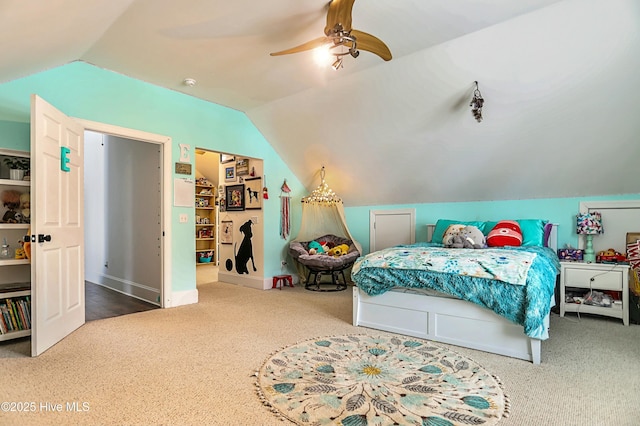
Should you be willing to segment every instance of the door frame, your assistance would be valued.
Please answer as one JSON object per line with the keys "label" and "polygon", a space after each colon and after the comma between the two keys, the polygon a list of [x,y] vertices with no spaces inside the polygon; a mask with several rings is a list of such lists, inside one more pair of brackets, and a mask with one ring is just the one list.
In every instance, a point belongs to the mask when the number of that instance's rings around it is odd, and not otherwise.
{"label": "door frame", "polygon": [[172,306],[171,301],[171,271],[171,245],[172,237],[171,228],[172,206],[170,193],[172,173],[172,140],[170,137],[104,123],[92,121],[73,117],[73,119],[82,125],[86,131],[90,131],[160,145],[161,149],[162,179],[161,177],[162,191],[162,203],[161,228],[163,231],[163,237],[161,242],[162,284],[161,289],[161,308],[167,308]]}

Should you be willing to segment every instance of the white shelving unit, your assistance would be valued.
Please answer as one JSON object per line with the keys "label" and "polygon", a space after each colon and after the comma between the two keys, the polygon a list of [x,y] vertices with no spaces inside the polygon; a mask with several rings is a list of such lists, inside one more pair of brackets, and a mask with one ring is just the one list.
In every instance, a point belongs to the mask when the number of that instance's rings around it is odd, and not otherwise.
{"label": "white shelving unit", "polygon": [[[195,227],[196,255],[196,266],[216,265],[216,217],[215,194],[216,188],[212,186],[195,184],[195,202],[196,222]],[[200,253],[212,252],[212,257],[210,262],[199,262]],[[203,199],[204,203],[198,201]]]}
{"label": "white shelving unit", "polygon": [[[31,293],[31,267],[29,259],[20,259],[11,258],[7,259],[0,259],[0,306],[9,307],[9,301],[16,302],[20,300],[30,299]],[[0,204],[0,243],[4,243],[5,238],[10,247],[12,255],[28,232],[30,223],[1,223],[7,209]],[[30,181],[8,179],[9,175],[6,164],[0,161],[0,194],[7,190],[15,190],[21,193],[30,193]],[[0,341],[29,336],[31,332],[30,328],[4,332],[0,326]],[[0,160],[6,157],[18,157],[29,158],[29,153],[4,149],[0,149]],[[4,315],[2,321],[6,322]],[[14,316],[19,312],[14,311]]]}

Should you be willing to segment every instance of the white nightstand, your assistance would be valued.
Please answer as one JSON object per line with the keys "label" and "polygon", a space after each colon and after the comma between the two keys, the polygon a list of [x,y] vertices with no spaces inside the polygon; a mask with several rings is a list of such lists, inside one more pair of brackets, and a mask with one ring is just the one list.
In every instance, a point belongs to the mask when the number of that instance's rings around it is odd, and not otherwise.
{"label": "white nightstand", "polygon": [[[602,315],[622,319],[624,325],[629,326],[629,318],[628,279],[629,265],[621,264],[589,263],[577,262],[561,262],[560,291],[560,317],[564,316],[565,312],[575,312]],[[566,303],[566,287],[585,289],[619,291],[622,296],[622,304],[615,304],[610,307],[604,307],[572,303]]]}

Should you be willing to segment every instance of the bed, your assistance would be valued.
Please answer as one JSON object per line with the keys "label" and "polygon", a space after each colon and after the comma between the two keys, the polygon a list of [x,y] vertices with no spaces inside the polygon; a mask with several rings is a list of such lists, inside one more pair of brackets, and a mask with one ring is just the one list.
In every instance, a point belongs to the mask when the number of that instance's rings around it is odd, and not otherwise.
{"label": "bed", "polygon": [[[549,312],[555,304],[554,292],[559,263],[556,255],[557,243],[557,227],[544,221],[531,220],[523,230],[523,247],[510,247],[473,250],[469,249],[443,249],[441,235],[444,225],[457,221],[439,221],[434,225],[427,225],[429,242],[391,248],[368,254],[357,260],[352,273],[353,286],[353,326],[362,326],[427,339],[530,361],[538,365],[541,361],[541,342],[548,338]],[[417,257],[419,252],[431,257],[433,250],[478,255],[481,251],[503,250],[521,257],[519,262],[531,264],[525,272],[515,273],[518,283],[514,284],[484,277],[457,275],[461,271],[447,272],[436,271],[430,258],[421,261],[428,264],[427,269],[415,268],[401,256]],[[484,232],[496,222],[475,222]],[[526,229],[536,233],[534,241],[527,241]],[[489,271],[495,275],[502,272]]]}

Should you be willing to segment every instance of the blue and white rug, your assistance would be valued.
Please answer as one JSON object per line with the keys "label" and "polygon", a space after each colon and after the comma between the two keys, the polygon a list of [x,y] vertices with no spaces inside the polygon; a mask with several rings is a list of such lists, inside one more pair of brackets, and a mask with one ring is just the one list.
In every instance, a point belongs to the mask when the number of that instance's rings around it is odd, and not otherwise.
{"label": "blue and white rug", "polygon": [[397,335],[382,336],[347,335],[312,339],[295,344],[273,353],[256,373],[258,393],[264,404],[276,414],[300,425],[341,425],[345,426],[394,425],[445,426],[456,425],[492,425],[508,415],[509,404],[497,379],[473,361],[457,353],[428,341]]}

